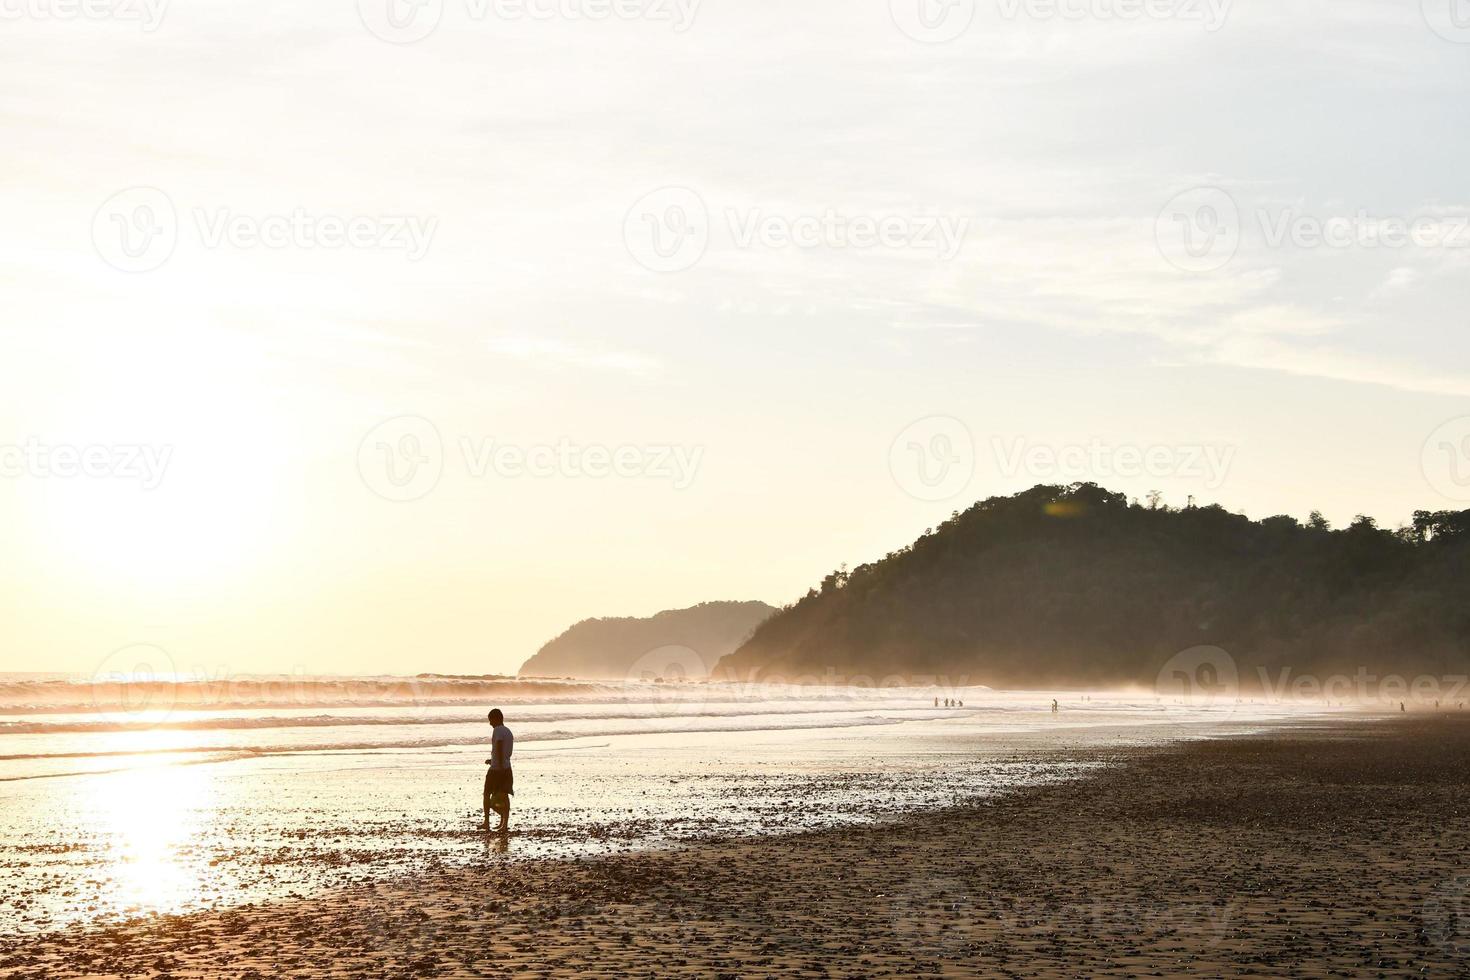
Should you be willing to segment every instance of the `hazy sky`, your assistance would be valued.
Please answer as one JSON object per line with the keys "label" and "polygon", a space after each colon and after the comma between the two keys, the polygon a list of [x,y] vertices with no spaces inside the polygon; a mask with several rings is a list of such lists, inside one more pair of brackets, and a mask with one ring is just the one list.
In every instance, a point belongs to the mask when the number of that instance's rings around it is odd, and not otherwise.
{"label": "hazy sky", "polygon": [[92,670],[119,647],[154,643],[184,669],[212,672],[508,671],[572,621],[732,598],[788,602],[839,564],[875,559],[976,498],[1087,478],[1129,494],[1217,502],[1256,517],[1321,509],[1338,524],[1362,511],[1392,527],[1417,508],[1470,507],[1470,113],[1470,10],[1462,0],[807,0],[373,0],[308,3],[172,0],[0,0],[0,554],[0,670]]}

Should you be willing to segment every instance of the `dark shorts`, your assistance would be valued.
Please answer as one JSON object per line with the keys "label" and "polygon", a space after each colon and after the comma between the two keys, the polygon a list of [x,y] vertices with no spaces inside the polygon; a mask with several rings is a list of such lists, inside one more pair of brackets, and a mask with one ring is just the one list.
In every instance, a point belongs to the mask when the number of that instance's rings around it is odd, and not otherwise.
{"label": "dark shorts", "polygon": [[513,770],[509,769],[503,770],[487,769],[484,787],[484,795],[488,797],[494,794],[502,793],[508,795],[514,795],[513,782]]}

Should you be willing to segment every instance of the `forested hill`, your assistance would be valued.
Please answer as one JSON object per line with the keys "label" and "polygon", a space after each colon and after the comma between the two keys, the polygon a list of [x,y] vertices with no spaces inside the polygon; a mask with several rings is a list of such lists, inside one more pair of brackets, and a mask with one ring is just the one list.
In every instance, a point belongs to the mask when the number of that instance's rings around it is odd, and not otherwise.
{"label": "forested hill", "polygon": [[700,677],[749,636],[756,625],[776,611],[774,607],[761,602],[707,602],[685,609],[664,611],[648,618],[600,618],[581,621],[550,641],[522,665],[519,676],[562,677],[624,680],[632,672],[641,674],[640,661],[647,658],[654,673],[663,673],[672,665],[692,678]]}
{"label": "forested hill", "polygon": [[1242,686],[1262,671],[1333,672],[1465,673],[1470,662],[1470,512],[1417,512],[1411,525],[1390,532],[1361,517],[1346,529],[1332,530],[1317,513],[1305,524],[1284,515],[1255,522],[1215,506],[1179,510],[1137,504],[1090,483],[1067,487],[1045,486],[980,502],[880,561],[831,574],[798,602],[765,621],[716,671],[720,677],[883,678],[896,674],[943,675],[954,681],[1010,687],[1132,683],[1152,685],[1171,656],[1198,645],[1219,646],[1239,663]]}

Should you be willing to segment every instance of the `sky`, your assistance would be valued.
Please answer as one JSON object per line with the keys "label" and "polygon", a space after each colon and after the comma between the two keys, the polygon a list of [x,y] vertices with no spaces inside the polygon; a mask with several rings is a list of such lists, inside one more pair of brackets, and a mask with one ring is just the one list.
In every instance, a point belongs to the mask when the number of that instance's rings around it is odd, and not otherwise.
{"label": "sky", "polygon": [[1470,117],[1470,7],[1462,0],[341,0],[309,4],[231,0],[0,0],[0,671],[94,671],[118,651],[147,645],[181,671],[205,674],[511,672],[549,638],[587,616],[640,615],[714,599],[792,601],[840,564],[874,560],[979,499],[1041,484],[1091,480],[1134,497],[1219,504],[1254,517],[1322,511],[1339,526],[1364,513],[1392,528],[1416,510],[1470,507]]}

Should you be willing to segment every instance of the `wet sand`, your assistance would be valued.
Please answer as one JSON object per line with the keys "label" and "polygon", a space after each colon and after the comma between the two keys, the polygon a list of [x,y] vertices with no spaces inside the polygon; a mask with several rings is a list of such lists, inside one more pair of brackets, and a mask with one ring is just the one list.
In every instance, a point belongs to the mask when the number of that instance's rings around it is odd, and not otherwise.
{"label": "wet sand", "polygon": [[[158,731],[164,751],[95,758],[84,752],[108,744],[96,733],[0,734],[0,740],[30,758],[0,762],[0,934],[40,934],[79,924],[102,925],[147,915],[184,914],[281,900],[371,881],[392,881],[485,862],[484,836],[477,831],[487,725],[456,708],[437,721],[420,725],[411,706],[373,726],[341,728],[334,748],[311,748],[319,733],[298,712],[266,719],[285,727]],[[710,717],[704,705],[617,704],[520,706],[515,717],[521,808],[511,857],[517,860],[600,856],[716,840],[824,830],[902,818],[1080,774],[1087,764],[1058,760],[1061,753],[1088,748],[1161,745],[1183,738],[1239,734],[1313,717],[1312,705],[1183,705],[1124,695],[1074,696],[1058,716],[1039,709],[1050,701],[1026,692],[981,692],[963,711],[941,710],[907,692],[864,692],[857,707],[841,694],[795,706],[787,691],[742,703],[739,716]],[[214,760],[212,751],[176,751],[221,737],[242,742],[241,756]],[[637,732],[609,732],[605,714],[632,711]],[[564,737],[575,714],[598,734]],[[133,750],[150,732],[112,733]],[[114,771],[83,775],[68,768],[97,764]],[[447,729],[456,745],[419,745],[443,740]],[[389,745],[372,744],[385,731]]]}
{"label": "wet sand", "polygon": [[1400,720],[1303,724],[1284,732],[1150,749],[1087,749],[1072,754],[1077,761],[1112,764],[1076,780],[878,825],[581,860],[508,860],[491,838],[482,865],[431,872],[395,885],[361,886],[293,901],[0,941],[0,975],[23,977],[106,976],[232,977],[909,976],[1470,976],[1470,719],[1433,716]]}

